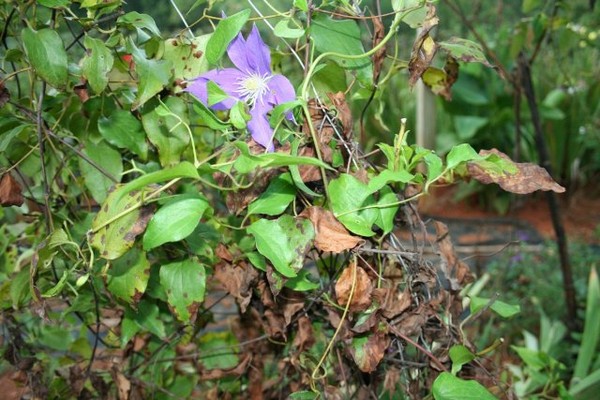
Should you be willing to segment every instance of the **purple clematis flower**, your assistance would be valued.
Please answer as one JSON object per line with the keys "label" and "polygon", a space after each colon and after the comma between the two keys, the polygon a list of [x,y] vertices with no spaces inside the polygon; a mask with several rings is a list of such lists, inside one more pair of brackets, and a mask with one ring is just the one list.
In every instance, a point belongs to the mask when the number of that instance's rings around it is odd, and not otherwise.
{"label": "purple clematis flower", "polygon": [[[231,109],[237,101],[243,101],[248,105],[251,118],[247,125],[253,139],[269,151],[273,151],[273,131],[266,116],[276,105],[295,100],[296,96],[294,88],[288,79],[282,75],[272,73],[270,64],[271,62],[269,49],[263,41],[255,25],[246,39],[240,34],[232,41],[227,50],[228,55],[236,68],[213,69],[193,80],[185,90],[192,94],[205,104],[208,104],[208,95],[207,84],[210,80],[215,83],[230,97],[209,107],[216,110],[224,110]],[[288,113],[288,119],[293,119],[292,114]]]}

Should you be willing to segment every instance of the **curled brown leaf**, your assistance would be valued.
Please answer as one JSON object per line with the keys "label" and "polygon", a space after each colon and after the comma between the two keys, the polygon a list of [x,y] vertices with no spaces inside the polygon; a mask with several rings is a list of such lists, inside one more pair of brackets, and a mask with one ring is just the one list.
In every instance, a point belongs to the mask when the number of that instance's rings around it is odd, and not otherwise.
{"label": "curled brown leaf", "polygon": [[320,250],[327,252],[340,253],[346,250],[351,249],[363,242],[363,239],[351,235],[347,230],[335,217],[333,213],[318,206],[312,206],[303,211],[300,216],[310,220],[314,227],[316,235],[314,241],[315,247]]}
{"label": "curled brown leaf", "polygon": [[[335,291],[338,304],[344,307],[347,305],[350,298],[350,294],[353,293],[350,303],[349,310],[352,312],[362,311],[368,308],[372,302],[371,295],[373,290],[373,286],[370,278],[364,269],[354,264],[352,264],[343,270],[335,285]],[[354,278],[354,269],[356,274],[355,279]],[[354,291],[352,289],[354,284]]]}
{"label": "curled brown leaf", "polygon": [[24,200],[21,187],[17,181],[12,177],[10,173],[4,173],[0,179],[0,206],[19,206],[23,204]]}

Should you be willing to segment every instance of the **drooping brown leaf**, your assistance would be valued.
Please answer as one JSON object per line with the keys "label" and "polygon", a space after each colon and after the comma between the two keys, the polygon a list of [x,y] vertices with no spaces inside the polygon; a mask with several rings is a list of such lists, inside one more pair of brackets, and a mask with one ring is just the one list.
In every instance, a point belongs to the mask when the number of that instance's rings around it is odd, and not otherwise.
{"label": "drooping brown leaf", "polygon": [[[373,24],[373,34],[372,47],[376,47],[380,43],[382,42],[385,36],[385,29],[380,15],[376,15],[372,20]],[[377,82],[380,74],[383,62],[385,59],[386,49],[385,45],[373,55],[373,83]]]}
{"label": "drooping brown leaf", "polygon": [[19,183],[12,177],[10,173],[4,173],[0,179],[0,206],[20,206],[23,204],[24,200],[22,193],[22,189]]}
{"label": "drooping brown leaf", "polygon": [[389,336],[383,332],[377,332],[367,337],[369,338],[359,346],[355,345],[355,343],[349,347],[349,351],[360,370],[366,373],[369,373],[375,371],[378,365],[383,358],[386,350],[389,346],[390,342]]}
{"label": "drooping brown leaf", "polygon": [[486,169],[476,162],[472,162],[468,163],[468,171],[470,176],[479,181],[485,184],[494,183],[498,184],[503,190],[518,194],[527,194],[539,190],[548,191],[550,190],[559,193],[563,193],[566,189],[555,182],[545,169],[535,164],[529,163],[515,163],[505,154],[495,149],[490,150],[482,150],[478,153],[482,156],[486,156],[490,154],[494,154],[514,164],[519,171],[514,174],[502,173],[504,174],[497,174],[488,169]]}
{"label": "drooping brown leaf", "polygon": [[215,267],[214,278],[218,280],[229,294],[236,298],[242,313],[246,312],[247,307],[250,302],[252,295],[252,289],[256,284],[259,275],[256,269],[241,261],[234,266],[228,262],[224,261],[216,264]]}
{"label": "drooping brown leaf", "polygon": [[222,379],[226,377],[239,377],[245,373],[252,358],[251,354],[247,354],[241,362],[235,367],[228,369],[216,369],[204,370],[201,372],[200,379],[203,380],[218,380]]}
{"label": "drooping brown leaf", "polygon": [[311,321],[305,314],[298,319],[298,329],[295,336],[293,341],[293,345],[297,350],[298,354],[306,350],[312,346],[315,342],[315,340]]}
{"label": "drooping brown leaf", "polygon": [[468,265],[458,258],[453,246],[449,232],[448,227],[444,224],[438,221],[434,221],[434,225],[436,230],[437,239],[436,240],[441,257],[440,269],[446,281],[442,283],[446,290],[457,291],[461,290],[464,283],[471,282],[473,278]]}
{"label": "drooping brown leaf", "polygon": [[342,91],[337,93],[327,93],[328,98],[330,99],[336,111],[336,118],[340,123],[342,127],[343,131],[343,135],[347,140],[351,139],[352,135],[353,123],[352,112],[346,100],[346,96]]}
{"label": "drooping brown leaf", "polygon": [[[373,290],[373,286],[371,280],[365,270],[355,264],[352,264],[343,270],[335,285],[335,291],[338,304],[343,307],[347,305],[354,285],[353,295],[350,304],[349,310],[353,312],[363,311],[369,307],[372,303],[371,296]],[[354,270],[356,275],[354,280]]]}
{"label": "drooping brown leaf", "polygon": [[294,292],[286,291],[284,303],[280,306],[283,314],[286,327],[292,322],[292,318],[300,311],[304,308],[305,299],[303,294],[298,292]]}
{"label": "drooping brown leaf", "polygon": [[[300,176],[302,181],[307,183],[312,182],[320,181],[322,179],[321,175],[321,171],[319,167],[312,165],[300,165],[298,167]],[[299,151],[299,156],[312,157],[316,157],[314,149],[310,147],[302,147]]]}
{"label": "drooping brown leaf", "polygon": [[284,317],[280,314],[271,309],[267,309],[264,313],[264,318],[265,320],[263,324],[265,331],[269,337],[280,339],[287,341],[287,337],[285,329],[286,325]]}
{"label": "drooping brown leaf", "polygon": [[129,379],[115,366],[112,370],[113,380],[116,384],[117,388],[117,396],[119,400],[128,400],[131,388],[131,383]]}
{"label": "drooping brown leaf", "polygon": [[419,34],[413,45],[411,56],[408,67],[410,77],[409,78],[409,83],[412,87],[430,66],[437,51],[437,45],[433,39],[429,34],[432,29],[438,24],[439,20],[436,14],[436,8],[432,5],[428,3],[428,12]]}
{"label": "drooping brown leaf", "polygon": [[315,236],[314,243],[316,248],[322,251],[328,252],[339,253],[353,248],[364,241],[363,239],[351,235],[343,225],[337,220],[332,212],[317,206],[311,206],[303,211],[300,216],[309,219],[313,225],[315,232]]}
{"label": "drooping brown leaf", "polygon": [[424,326],[428,319],[427,308],[423,305],[411,312],[402,314],[391,328],[392,332],[401,337],[404,336],[417,336],[421,334]]}
{"label": "drooping brown leaf", "polygon": [[2,108],[10,99],[10,93],[6,87],[4,86],[4,82],[0,82],[0,108]]}
{"label": "drooping brown leaf", "polygon": [[407,290],[399,292],[393,288],[378,288],[373,290],[373,300],[379,302],[382,314],[385,318],[390,319],[397,316],[408,309],[412,303],[410,292]]}

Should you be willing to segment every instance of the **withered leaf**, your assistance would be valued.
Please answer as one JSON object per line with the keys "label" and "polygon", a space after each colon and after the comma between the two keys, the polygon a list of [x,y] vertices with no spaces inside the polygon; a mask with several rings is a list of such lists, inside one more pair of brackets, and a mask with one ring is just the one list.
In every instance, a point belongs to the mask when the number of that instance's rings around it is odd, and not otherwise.
{"label": "withered leaf", "polygon": [[227,262],[218,262],[215,267],[214,277],[220,282],[228,293],[235,297],[239,305],[241,313],[245,312],[252,296],[252,289],[257,281],[259,275],[256,269],[243,262],[232,265]]}
{"label": "withered leaf", "polygon": [[[343,270],[335,285],[335,291],[338,304],[345,308],[348,303],[353,284],[355,284],[353,295],[350,304],[349,310],[353,312],[363,311],[369,307],[372,303],[371,296],[373,290],[373,286],[371,280],[365,270],[355,264],[352,264]],[[355,282],[353,281],[354,269],[356,272],[356,278]]]}
{"label": "withered leaf", "polygon": [[129,399],[129,396],[131,388],[131,383],[129,379],[120,371],[119,371],[116,366],[112,370],[113,380],[117,386],[117,396],[119,400],[125,400]]}
{"label": "withered leaf", "polygon": [[434,221],[434,225],[436,230],[437,239],[436,240],[442,260],[440,264],[440,269],[447,282],[442,282],[447,290],[457,291],[462,289],[464,283],[472,281],[473,277],[467,264],[458,258],[453,246],[449,232],[448,227],[444,224],[438,221]]}
{"label": "withered leaf", "polygon": [[355,362],[361,371],[368,373],[375,371],[378,365],[383,358],[386,350],[389,347],[390,339],[388,335],[382,332],[377,332],[365,338],[354,338],[352,344],[349,348],[352,356]]}
{"label": "withered leaf", "polygon": [[344,137],[351,140],[352,134],[353,123],[352,112],[346,100],[346,95],[342,92],[337,93],[327,93],[328,98],[330,99],[337,112],[337,118],[341,125],[342,125]]}
{"label": "withered leaf", "polygon": [[363,242],[363,239],[351,235],[343,225],[337,220],[332,212],[317,206],[311,206],[303,211],[300,216],[310,220],[314,227],[316,235],[314,241],[315,247],[320,250],[327,252],[340,253],[346,250],[351,249]]}
{"label": "withered leaf", "polygon": [[446,63],[443,70],[434,67],[430,67],[423,73],[422,78],[424,84],[430,88],[433,93],[441,96],[450,102],[452,98],[451,88],[458,78],[459,66],[455,59],[452,56],[448,55]]}
{"label": "withered leaf", "polygon": [[0,206],[19,206],[23,204],[24,200],[22,193],[22,189],[19,183],[12,177],[10,173],[4,173],[0,179]]}
{"label": "withered leaf", "polygon": [[474,162],[468,163],[467,167],[470,176],[479,181],[485,184],[494,183],[498,184],[503,190],[518,194],[527,194],[539,190],[548,191],[550,190],[559,193],[563,193],[566,189],[555,182],[546,169],[532,163],[515,163],[505,154],[495,149],[490,150],[482,150],[478,153],[482,156],[494,154],[514,164],[519,172],[512,174],[506,173],[498,174],[489,169],[485,169],[480,163]]}
{"label": "withered leaf", "polygon": [[410,77],[409,78],[409,83],[412,87],[430,66],[437,51],[437,45],[429,33],[437,25],[439,20],[436,14],[436,9],[433,5],[428,4],[429,9],[425,20],[423,23],[420,33],[414,43],[408,67]]}
{"label": "withered leaf", "polygon": [[294,338],[293,342],[293,346],[296,347],[298,352],[302,352],[306,350],[312,346],[315,342],[313,331],[312,324],[309,318],[305,314],[298,319],[298,329]]}
{"label": "withered leaf", "polygon": [[399,292],[392,288],[378,288],[373,291],[373,300],[379,302],[382,314],[385,318],[390,319],[395,317],[408,309],[412,302],[410,291],[406,290]]}
{"label": "withered leaf", "polygon": [[[385,29],[380,15],[376,15],[372,20],[373,24],[373,35],[372,46],[375,47],[382,42],[385,36]],[[373,82],[377,82],[380,74],[383,62],[385,60],[386,48],[384,45],[382,48],[376,52],[373,56]]]}

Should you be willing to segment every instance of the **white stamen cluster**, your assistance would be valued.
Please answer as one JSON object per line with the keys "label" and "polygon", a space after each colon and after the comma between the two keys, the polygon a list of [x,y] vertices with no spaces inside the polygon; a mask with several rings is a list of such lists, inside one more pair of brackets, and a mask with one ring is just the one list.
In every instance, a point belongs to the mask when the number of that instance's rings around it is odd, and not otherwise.
{"label": "white stamen cluster", "polygon": [[268,90],[268,82],[273,76],[267,73],[261,75],[257,72],[247,73],[245,77],[238,80],[238,92],[239,94],[249,106],[253,107],[258,99],[260,99],[265,96]]}

